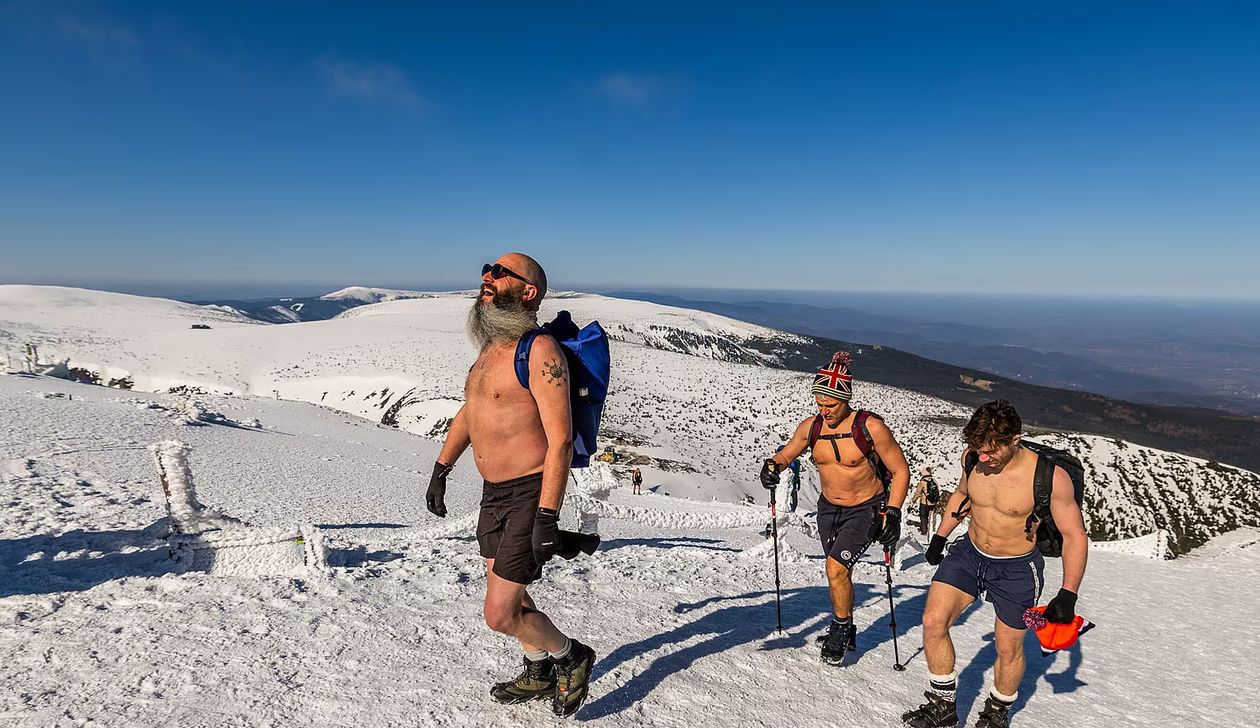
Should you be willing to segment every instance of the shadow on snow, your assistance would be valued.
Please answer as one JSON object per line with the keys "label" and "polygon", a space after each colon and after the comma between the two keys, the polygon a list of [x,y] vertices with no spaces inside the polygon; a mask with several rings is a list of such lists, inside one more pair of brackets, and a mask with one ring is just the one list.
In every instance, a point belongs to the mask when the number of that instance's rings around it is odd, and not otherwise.
{"label": "shadow on snow", "polygon": [[[106,582],[131,577],[153,577],[186,572],[186,568],[173,559],[166,540],[156,536],[166,521],[164,517],[147,528],[110,531],[93,531],[75,530],[59,534],[38,534],[16,539],[0,539],[0,597],[84,591]],[[351,568],[364,567],[401,559],[404,554],[386,549],[370,550],[364,546],[353,546],[348,548],[330,548],[328,554],[329,565]]]}
{"label": "shadow on snow", "polygon": [[104,582],[134,576],[156,576],[176,571],[176,565],[171,559],[165,542],[155,539],[146,529],[92,532],[75,530],[56,535],[40,534],[18,539],[0,540],[0,597],[86,590]]}
{"label": "shadow on snow", "polygon": [[[585,721],[617,714],[649,696],[667,677],[711,656],[745,644],[761,642],[760,651],[801,648],[818,649],[810,635],[826,626],[830,619],[830,600],[826,586],[782,589],[781,600],[784,633],[776,636],[774,591],[762,591],[733,596],[717,596],[673,608],[676,614],[688,614],[717,603],[742,602],[719,608],[668,631],[619,647],[595,664],[592,681],[611,673],[637,657],[704,638],[686,647],[657,656],[647,666],[618,687],[588,704],[580,715]],[[1026,645],[1027,667],[1013,714],[1022,708],[1036,691],[1043,677],[1054,693],[1071,692],[1084,685],[1076,675],[1082,659],[1079,643],[1064,653],[1069,662],[1063,671],[1051,674],[1047,671],[1060,658],[1042,656],[1035,645]],[[922,650],[918,640],[908,644],[906,637],[909,629],[920,626],[929,588],[922,585],[894,584],[898,643],[905,665],[915,664]],[[985,676],[997,660],[991,631],[984,636],[985,645],[959,673],[959,714],[965,723],[974,704],[988,694]],[[863,627],[857,637],[859,659],[891,659],[891,650],[867,655],[893,640],[887,611]],[[854,583],[854,610],[887,601],[886,585]],[[907,682],[906,710],[918,705],[916,683],[926,689],[927,670],[924,664],[917,670],[919,679]],[[958,625],[962,625],[980,612],[982,599],[959,616]]]}
{"label": "shadow on snow", "polygon": [[603,541],[598,550],[606,551],[624,547],[639,545],[667,549],[682,547],[696,548],[715,551],[734,552],[739,553],[740,549],[724,546],[713,545],[723,543],[720,539],[692,537],[662,537],[658,538],[631,538],[611,539]]}

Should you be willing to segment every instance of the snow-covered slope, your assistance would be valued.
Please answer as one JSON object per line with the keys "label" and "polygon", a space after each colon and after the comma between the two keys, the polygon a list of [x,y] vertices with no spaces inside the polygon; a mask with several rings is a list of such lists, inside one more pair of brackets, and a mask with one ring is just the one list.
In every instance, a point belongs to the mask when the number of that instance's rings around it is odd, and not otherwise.
{"label": "snow-covered slope", "polygon": [[[107,369],[111,379],[125,372],[140,390],[159,391],[185,386],[208,392],[249,394],[321,404],[430,437],[441,437],[461,402],[463,378],[475,356],[463,333],[471,293],[444,293],[353,308],[332,320],[268,326],[256,325],[223,312],[167,301],[65,289],[0,286],[0,341],[15,351],[22,341],[37,340],[44,357],[69,357],[73,366]],[[557,293],[544,304],[544,318],[564,307],[579,321],[600,320],[613,338],[614,380],[601,434],[643,467],[648,487],[662,494],[735,503],[746,496],[763,497],[754,477],[759,464],[812,409],[808,376],[762,365],[803,342],[800,337],[702,312],[582,293]],[[1249,472],[1101,437],[1051,433],[1042,439],[1079,451],[1092,473],[1087,514],[1095,537],[1130,538],[1167,528],[1176,553],[1233,528],[1260,525],[1260,478]],[[859,356],[855,404],[884,414],[914,466],[934,465],[943,484],[959,477],[960,426],[969,413],[957,405],[904,390],[862,382]],[[803,503],[811,510],[818,492],[808,466]],[[215,322],[210,330],[188,330],[188,317],[199,316]]]}
{"label": "snow-covered slope", "polygon": [[[480,489],[473,469],[464,464],[451,475],[450,517],[441,522],[423,510],[423,487],[438,444],[310,404],[249,397],[204,397],[223,425],[189,426],[178,395],[129,393],[44,378],[0,377],[0,612],[0,724],[17,728],[108,726],[347,728],[406,725],[455,727],[560,725],[540,703],[501,707],[486,696],[487,687],[519,670],[518,647],[487,630],[479,613],[486,577],[471,530]],[[919,703],[927,678],[919,626],[931,569],[915,556],[894,576],[899,652],[907,671],[895,673],[882,564],[868,559],[854,568],[859,661],[841,671],[821,665],[813,638],[826,627],[828,604],[818,543],[791,522],[783,530],[781,560],[783,634],[775,633],[774,562],[759,531],[766,509],[630,493],[624,485],[612,492],[599,528],[606,542],[594,556],[551,564],[532,594],[564,629],[590,643],[598,653],[590,699],[576,720],[595,726],[627,727],[832,725],[899,726],[899,713]],[[1160,561],[1101,549],[1092,554],[1078,609],[1101,626],[1070,651],[1043,659],[1029,641],[1028,668],[1013,717],[1016,726],[1252,725],[1254,709],[1246,686],[1260,677],[1253,657],[1260,645],[1256,630],[1238,628],[1238,606],[1260,599],[1260,532],[1235,533],[1180,561]],[[190,443],[199,498],[209,507],[258,526],[321,523],[333,567],[327,576],[234,578],[176,571],[164,545],[145,531],[164,515],[148,444],[169,438]],[[962,712],[974,723],[994,660],[991,609],[987,605],[965,612],[955,630]],[[1046,584],[1058,585],[1059,562],[1049,560]]]}

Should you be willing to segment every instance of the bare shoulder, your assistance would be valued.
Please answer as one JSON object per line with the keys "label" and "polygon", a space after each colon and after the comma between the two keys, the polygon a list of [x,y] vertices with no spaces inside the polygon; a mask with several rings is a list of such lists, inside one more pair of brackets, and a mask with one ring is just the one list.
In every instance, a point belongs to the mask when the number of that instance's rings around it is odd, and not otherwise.
{"label": "bare shoulder", "polygon": [[1062,466],[1055,466],[1052,479],[1052,495],[1056,497],[1066,497],[1075,500],[1075,487],[1069,474]]}
{"label": "bare shoulder", "polygon": [[554,355],[563,357],[562,347],[553,336],[540,332],[534,339],[530,349],[530,357],[531,361],[541,355]]}
{"label": "bare shoulder", "polygon": [[878,445],[897,444],[896,438],[882,417],[875,416],[871,416],[866,419],[866,427],[874,444]]}
{"label": "bare shoulder", "polygon": [[872,414],[866,418],[866,427],[873,437],[892,437],[892,432],[882,417]]}

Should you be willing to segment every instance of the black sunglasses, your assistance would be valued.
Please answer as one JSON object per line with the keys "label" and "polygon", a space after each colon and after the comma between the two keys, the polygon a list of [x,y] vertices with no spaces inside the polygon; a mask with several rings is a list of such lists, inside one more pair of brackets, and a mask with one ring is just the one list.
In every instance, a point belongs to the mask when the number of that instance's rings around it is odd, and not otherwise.
{"label": "black sunglasses", "polygon": [[485,262],[480,275],[485,276],[488,272],[494,280],[498,280],[506,276],[514,278],[530,285],[535,285],[524,277],[499,263],[490,264]]}

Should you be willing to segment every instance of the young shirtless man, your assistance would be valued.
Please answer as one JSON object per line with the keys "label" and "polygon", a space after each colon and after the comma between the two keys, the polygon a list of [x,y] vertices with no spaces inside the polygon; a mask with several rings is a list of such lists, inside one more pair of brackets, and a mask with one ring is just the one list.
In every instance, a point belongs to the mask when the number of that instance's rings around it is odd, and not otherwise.
{"label": "young shirtless man", "polygon": [[[1042,591],[1044,558],[1035,545],[1036,523],[1028,520],[1034,509],[1033,481],[1039,455],[1020,445],[1022,422],[1013,405],[1002,399],[979,407],[965,428],[964,474],[926,553],[929,564],[940,564],[931,584],[923,617],[924,648],[930,676],[928,702],[902,716],[912,728],[944,728],[957,725],[955,654],[949,631],[960,614],[983,592],[996,611],[995,642],[997,654],[994,683],[977,722],[977,728],[1006,728],[1025,666],[1023,644],[1025,634],[1024,611],[1036,605]],[[1069,474],[1060,467],[1054,469],[1050,508],[1055,524],[1062,535],[1063,584],[1044,612],[1048,621],[1068,623],[1073,620],[1077,594],[1087,562],[1088,540]],[[958,512],[967,496],[970,504],[970,531],[954,541],[947,556],[942,557],[948,535],[962,522]],[[965,475],[969,453],[975,453],[976,464],[969,475]]]}
{"label": "young shirtless man", "polygon": [[[883,420],[873,415],[866,420],[876,455],[891,474],[891,487],[889,492],[871,464],[851,438],[857,412],[850,407],[852,388],[849,354],[843,352],[834,356],[831,363],[818,371],[811,389],[823,423],[812,456],[819,472],[822,492],[817,507],[819,533],[826,558],[826,570],[834,616],[822,645],[821,656],[825,663],[842,666],[849,651],[856,651],[851,569],[873,541],[877,540],[888,549],[900,540],[901,506],[907,494],[910,474],[903,452]],[[810,446],[810,433],[816,417],[803,420],[783,448],[763,463],[760,479],[766,488],[778,486],[780,473]]]}
{"label": "young shirtless man", "polygon": [[551,698],[554,713],[564,716],[576,712],[586,698],[591,667],[595,657],[591,648],[562,634],[526,592],[527,585],[540,578],[543,564],[561,548],[558,519],[573,453],[569,380],[566,359],[559,345],[551,336],[538,335],[529,354],[530,387],[522,388],[515,373],[514,356],[520,336],[538,327],[537,312],[547,290],[546,274],[538,263],[524,254],[510,253],[483,267],[480,291],[468,319],[469,336],[481,351],[466,380],[465,403],[455,417],[435,466],[426,498],[428,510],[444,518],[446,478],[461,454],[471,445],[477,468],[484,480],[477,539],[488,570],[483,615],[490,629],[517,638],[524,654],[524,669],[515,679],[493,685],[490,696],[503,703],[516,703],[539,698]]}

